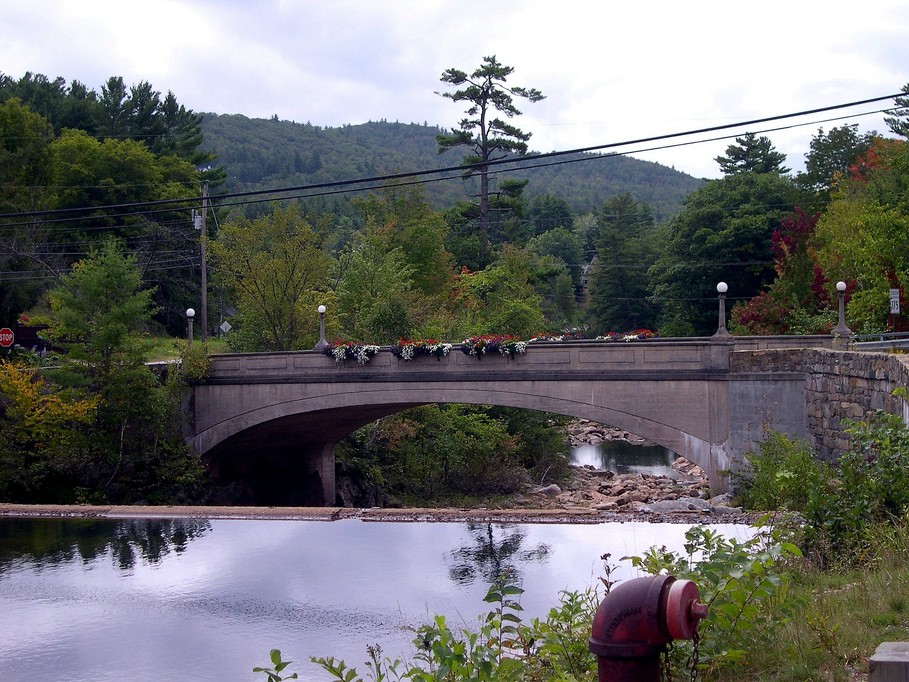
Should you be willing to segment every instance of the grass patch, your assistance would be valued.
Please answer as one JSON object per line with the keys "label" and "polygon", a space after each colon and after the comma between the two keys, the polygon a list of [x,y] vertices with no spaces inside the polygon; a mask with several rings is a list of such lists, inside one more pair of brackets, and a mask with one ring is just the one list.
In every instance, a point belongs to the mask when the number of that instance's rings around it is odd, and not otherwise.
{"label": "grass patch", "polygon": [[867,679],[867,661],[881,642],[909,640],[909,525],[905,522],[893,528],[883,530],[875,540],[874,558],[869,566],[840,572],[811,570],[807,561],[793,567],[787,591],[781,596],[797,606],[790,620],[777,629],[773,638],[761,647],[750,650],[746,665],[713,678],[725,682],[735,680],[778,682],[848,682]]}

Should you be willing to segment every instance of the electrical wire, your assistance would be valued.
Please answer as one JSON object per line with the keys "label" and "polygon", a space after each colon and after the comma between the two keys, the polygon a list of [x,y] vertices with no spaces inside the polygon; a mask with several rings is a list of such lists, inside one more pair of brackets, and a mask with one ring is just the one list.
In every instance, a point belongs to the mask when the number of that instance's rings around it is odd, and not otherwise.
{"label": "electrical wire", "polygon": [[[823,112],[849,108],[899,97],[904,93],[883,96],[774,116],[668,134],[652,136],[567,150],[528,155],[516,158],[506,158],[477,163],[400,173],[290,187],[228,193],[211,197],[210,200],[281,194],[293,192],[335,188],[347,188],[355,185],[383,183],[393,180],[402,180],[430,175],[458,172],[461,176],[504,164],[513,164],[525,169],[522,163],[576,154],[581,154],[615,148],[745,127],[768,122],[800,117]],[[202,196],[183,198],[124,203],[90,207],[75,207],[29,212],[20,212],[0,214],[0,219],[35,217],[50,215],[70,214],[88,210],[117,210],[131,208],[169,206],[173,208],[182,207],[186,204],[201,204]],[[680,145],[649,148],[648,151]],[[305,196],[323,196],[323,194],[308,194]],[[340,193],[334,190],[326,194]]]}

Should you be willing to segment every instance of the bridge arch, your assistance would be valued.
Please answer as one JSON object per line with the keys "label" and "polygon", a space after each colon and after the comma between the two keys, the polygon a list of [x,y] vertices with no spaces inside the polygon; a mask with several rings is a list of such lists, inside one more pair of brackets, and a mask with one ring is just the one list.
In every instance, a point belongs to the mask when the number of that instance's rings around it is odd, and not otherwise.
{"label": "bridge arch", "polygon": [[296,438],[316,438],[334,442],[374,420],[421,405],[442,404],[490,405],[533,410],[589,420],[624,430],[663,446],[699,464],[709,465],[705,458],[709,453],[709,443],[696,435],[647,415],[628,410],[626,406],[599,405],[572,398],[548,395],[528,394],[525,389],[506,387],[494,389],[475,387],[419,387],[408,385],[403,387],[379,386],[289,399],[258,407],[236,414],[196,435],[196,451],[203,455],[248,429],[257,432],[262,429],[286,431]]}

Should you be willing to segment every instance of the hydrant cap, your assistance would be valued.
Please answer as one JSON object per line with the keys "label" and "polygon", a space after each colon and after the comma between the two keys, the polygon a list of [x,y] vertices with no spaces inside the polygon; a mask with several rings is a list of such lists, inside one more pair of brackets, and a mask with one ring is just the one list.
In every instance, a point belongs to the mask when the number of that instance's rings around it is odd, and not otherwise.
{"label": "hydrant cap", "polygon": [[693,638],[698,627],[699,621],[707,615],[707,607],[699,602],[700,595],[697,585],[689,580],[677,580],[670,585],[666,605],[666,620],[670,634],[675,640],[689,640]]}

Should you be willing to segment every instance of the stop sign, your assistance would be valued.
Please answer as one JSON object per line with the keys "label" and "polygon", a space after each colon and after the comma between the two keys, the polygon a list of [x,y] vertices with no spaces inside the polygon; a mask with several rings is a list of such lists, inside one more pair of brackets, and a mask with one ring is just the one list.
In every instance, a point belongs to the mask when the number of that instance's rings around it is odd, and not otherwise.
{"label": "stop sign", "polygon": [[14,333],[9,327],[5,327],[0,330],[0,347],[6,348],[12,346],[14,339]]}

